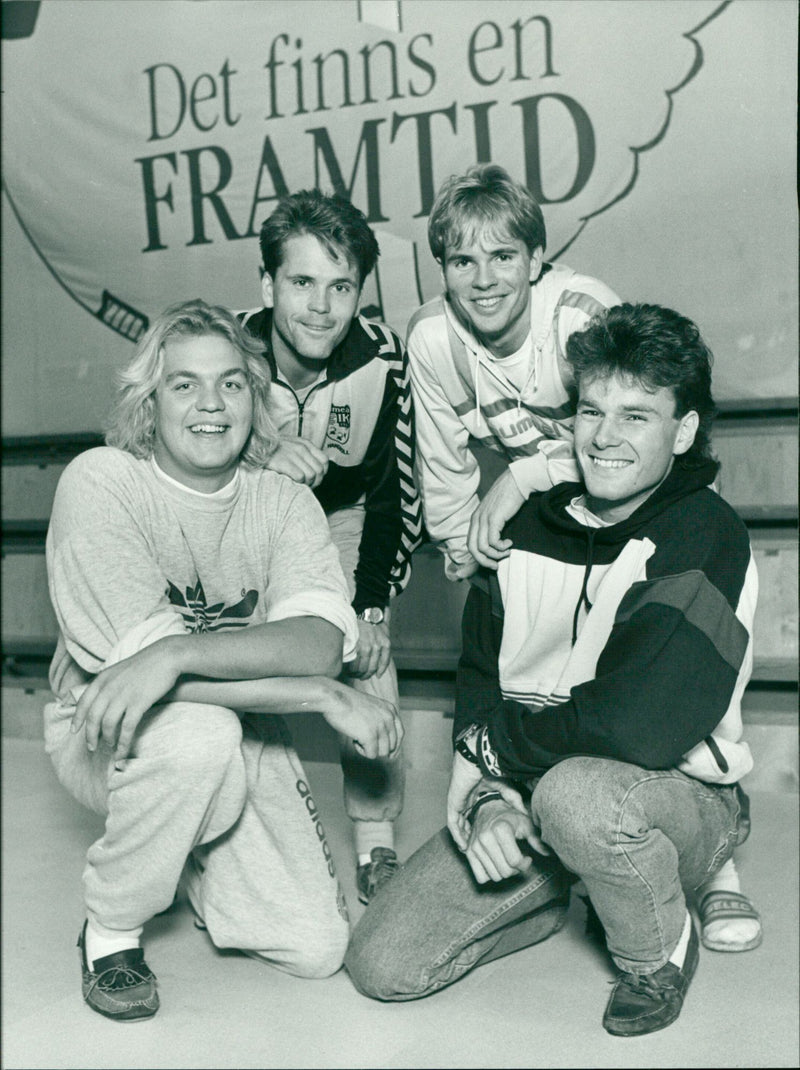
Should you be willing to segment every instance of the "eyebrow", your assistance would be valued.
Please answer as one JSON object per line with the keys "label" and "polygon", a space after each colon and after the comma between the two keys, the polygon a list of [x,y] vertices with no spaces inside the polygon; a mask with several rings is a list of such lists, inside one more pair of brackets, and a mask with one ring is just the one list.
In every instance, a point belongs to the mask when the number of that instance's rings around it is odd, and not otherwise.
{"label": "eyebrow", "polygon": [[[622,406],[621,412],[643,412],[658,413],[659,410],[652,406],[645,404],[631,404]],[[601,403],[592,399],[591,397],[583,397],[578,400],[578,406],[583,405],[598,408],[602,407]]]}
{"label": "eyebrow", "polygon": [[[188,370],[177,370],[168,374],[165,378],[165,382],[169,383],[175,379],[180,378],[185,378],[195,380],[199,380],[200,376],[196,372]],[[237,366],[222,372],[217,378],[222,379],[228,378],[234,375],[238,374],[246,378],[246,371],[241,367]]]}
{"label": "eyebrow", "polygon": [[[358,286],[358,280],[350,276],[343,276],[330,281],[327,285],[337,285],[345,283],[351,285]],[[301,272],[296,272],[288,274],[288,278],[293,280],[304,279],[315,281],[316,277],[307,273]]]}
{"label": "eyebrow", "polygon": [[[515,253],[519,251],[513,244],[500,244],[500,245],[488,248],[487,252],[491,255],[498,252],[509,253]],[[470,258],[473,253],[463,250],[457,248],[447,254],[447,259]]]}

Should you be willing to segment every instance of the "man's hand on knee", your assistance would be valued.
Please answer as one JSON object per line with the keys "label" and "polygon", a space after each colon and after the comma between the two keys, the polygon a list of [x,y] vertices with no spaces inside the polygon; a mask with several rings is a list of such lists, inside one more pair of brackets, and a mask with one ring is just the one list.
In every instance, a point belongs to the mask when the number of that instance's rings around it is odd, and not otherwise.
{"label": "man's hand on knee", "polygon": [[358,620],[359,636],[355,659],[347,667],[348,674],[359,679],[367,679],[376,674],[379,678],[388,668],[391,657],[391,645],[388,620],[385,616],[385,623],[373,624],[366,621]]}
{"label": "man's hand on knee", "polygon": [[93,752],[101,739],[114,750],[117,761],[128,756],[134,734],[144,714],[174,687],[179,674],[178,662],[171,656],[170,636],[99,672],[79,698],[70,730],[77,733],[84,725],[87,748]]}
{"label": "man's hand on knee", "polygon": [[478,882],[499,881],[527,871],[532,865],[532,859],[520,849],[520,841],[529,843],[534,849],[539,850],[539,840],[530,817],[501,798],[487,803],[476,812],[466,852],[467,859]]}

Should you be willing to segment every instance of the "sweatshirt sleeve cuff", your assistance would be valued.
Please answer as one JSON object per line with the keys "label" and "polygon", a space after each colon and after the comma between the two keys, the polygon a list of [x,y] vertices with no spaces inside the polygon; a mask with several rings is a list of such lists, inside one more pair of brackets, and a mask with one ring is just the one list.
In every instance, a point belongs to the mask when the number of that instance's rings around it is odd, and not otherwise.
{"label": "sweatshirt sleeve cuff", "polygon": [[504,774],[499,764],[498,756],[489,739],[489,726],[484,726],[479,733],[476,740],[476,754],[480,766],[485,776],[492,778],[503,778]]}

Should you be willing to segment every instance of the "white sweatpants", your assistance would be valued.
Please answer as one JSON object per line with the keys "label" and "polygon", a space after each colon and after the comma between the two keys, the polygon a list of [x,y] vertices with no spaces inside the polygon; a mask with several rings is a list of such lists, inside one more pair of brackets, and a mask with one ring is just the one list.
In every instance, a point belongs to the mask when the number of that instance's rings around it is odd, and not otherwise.
{"label": "white sweatpants", "polygon": [[249,952],[290,973],[312,977],[328,976],[340,967],[350,935],[346,907],[309,785],[282,718],[274,715],[238,715],[224,707],[178,702],[155,706],[142,721],[134,740],[132,756],[117,763],[102,741],[93,755],[87,751],[84,732],[73,734],[68,730],[74,708],[51,702],[45,709],[45,742],[60,781],[76,799],[107,818],[103,836],[88,849],[84,880],[87,915],[109,929],[133,929],[171,905],[186,861],[190,896],[215,945]]}

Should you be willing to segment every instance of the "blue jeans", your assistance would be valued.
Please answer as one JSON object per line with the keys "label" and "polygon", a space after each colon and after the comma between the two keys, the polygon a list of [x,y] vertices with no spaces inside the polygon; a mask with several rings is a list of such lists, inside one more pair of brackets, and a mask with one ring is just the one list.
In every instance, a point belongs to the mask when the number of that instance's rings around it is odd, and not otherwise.
{"label": "blue jeans", "polygon": [[479,885],[445,828],[423,845],[379,892],[355,928],[345,962],[356,987],[366,995],[385,1000],[418,999],[452,983],[475,966],[543,940],[564,926],[571,883],[580,876],[605,929],[608,947],[617,966],[630,973],[648,974],[664,965],[679,941],[686,914],[686,894],[697,888],[727,860],[748,832],[746,797],[737,786],[706,785],[675,770],[650,771],[631,764],[598,758],[567,758],[533,783],[531,814],[553,856],[533,855],[533,867],[525,874],[498,883]]}

